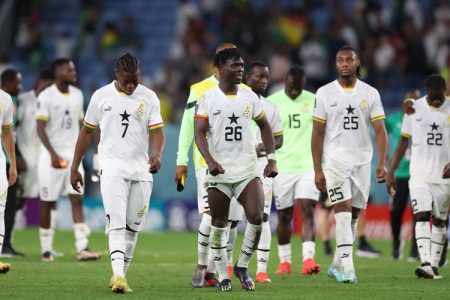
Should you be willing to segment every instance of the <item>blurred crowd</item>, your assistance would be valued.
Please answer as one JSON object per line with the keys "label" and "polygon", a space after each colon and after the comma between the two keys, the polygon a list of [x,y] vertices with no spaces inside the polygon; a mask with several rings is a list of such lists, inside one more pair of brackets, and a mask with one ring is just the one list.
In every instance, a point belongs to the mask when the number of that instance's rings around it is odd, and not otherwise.
{"label": "blurred crowd", "polygon": [[[214,50],[219,43],[226,41],[238,45],[247,62],[257,59],[268,62],[271,73],[270,93],[279,87],[288,68],[295,63],[299,63],[304,67],[307,78],[307,89],[313,92],[320,86],[335,78],[334,55],[342,45],[347,44],[358,50],[363,64],[362,78],[380,90],[387,109],[397,107],[405,90],[422,87],[424,78],[432,72],[438,72],[450,82],[450,5],[448,0],[346,0],[342,1],[332,0],[305,1],[287,0],[163,0],[178,2],[171,41],[166,57],[153,72],[143,74],[143,83],[154,89],[161,98],[163,115],[167,122],[180,122],[189,91],[189,86],[210,74]],[[71,57],[77,62],[84,53],[95,53],[95,62],[107,70],[112,70],[114,59],[123,51],[139,52],[146,37],[139,35],[137,16],[143,12],[137,11],[133,14],[124,14],[122,18],[99,22],[103,9],[109,1],[79,0],[80,11],[76,20],[77,30],[48,28],[42,25],[46,1],[35,0],[32,5],[20,5],[14,44],[15,57],[24,62],[37,72],[55,57],[66,56]],[[83,82],[83,73],[79,80],[88,100],[92,91],[105,82]],[[0,67],[8,64],[8,56],[1,58]],[[113,71],[105,71],[107,80],[112,79]],[[46,45],[43,35],[52,39],[50,45]],[[143,59],[142,64],[151,63]]]}

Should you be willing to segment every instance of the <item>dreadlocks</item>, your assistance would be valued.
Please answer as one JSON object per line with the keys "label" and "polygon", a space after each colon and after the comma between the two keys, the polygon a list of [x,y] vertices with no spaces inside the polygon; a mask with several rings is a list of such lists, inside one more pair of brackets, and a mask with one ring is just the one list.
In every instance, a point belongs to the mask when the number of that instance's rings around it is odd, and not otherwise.
{"label": "dreadlocks", "polygon": [[129,53],[126,53],[126,54],[122,56],[117,60],[116,67],[117,70],[121,70],[127,73],[134,73],[138,71],[140,66],[138,58]]}

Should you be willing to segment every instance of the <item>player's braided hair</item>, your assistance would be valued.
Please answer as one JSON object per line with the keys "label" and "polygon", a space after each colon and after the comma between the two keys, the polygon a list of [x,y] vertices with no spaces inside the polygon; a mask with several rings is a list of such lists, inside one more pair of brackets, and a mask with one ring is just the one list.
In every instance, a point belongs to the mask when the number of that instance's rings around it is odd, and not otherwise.
{"label": "player's braided hair", "polygon": [[299,81],[303,79],[305,75],[304,69],[299,65],[293,65],[288,71],[286,75],[287,76],[291,76],[292,78],[295,82]]}
{"label": "player's braided hair", "polygon": [[58,67],[66,64],[70,63],[72,60],[68,58],[58,58],[54,60],[51,66],[51,70],[53,74],[54,76],[55,74],[55,72]]}
{"label": "player's braided hair", "polygon": [[117,60],[116,67],[117,70],[121,70],[127,73],[134,73],[138,71],[140,66],[140,65],[139,61],[137,57],[129,53],[126,53]]}
{"label": "player's braided hair", "polygon": [[216,67],[216,68],[224,64],[230,59],[237,59],[242,58],[242,56],[240,52],[237,48],[227,48],[225,49],[220,51],[215,55],[214,60],[214,67]]}
{"label": "player's braided hair", "polygon": [[446,89],[446,84],[445,79],[438,74],[432,74],[427,77],[425,81],[425,86],[426,90],[434,91],[439,92],[444,92]]}
{"label": "player's braided hair", "polygon": [[[348,45],[345,45],[341,47],[338,52],[343,51],[351,51],[355,53],[358,58],[359,58],[357,51],[352,47]],[[361,66],[358,66],[356,70],[356,75],[357,77],[361,77],[361,72],[360,70]]]}
{"label": "player's braided hair", "polygon": [[1,80],[1,84],[3,85],[11,83],[15,81],[18,73],[19,72],[15,70],[10,68],[2,72],[0,79]]}

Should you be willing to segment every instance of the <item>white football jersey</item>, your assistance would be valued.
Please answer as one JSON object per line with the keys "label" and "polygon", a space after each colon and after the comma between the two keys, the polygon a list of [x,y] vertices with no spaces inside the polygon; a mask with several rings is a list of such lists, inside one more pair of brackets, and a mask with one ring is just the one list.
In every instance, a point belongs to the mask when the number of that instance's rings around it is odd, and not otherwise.
{"label": "white football jersey", "polygon": [[37,108],[37,98],[36,94],[34,90],[30,90],[19,95],[17,99],[18,103],[18,114],[16,134],[17,136],[17,145],[20,150],[22,155],[31,160],[37,161],[39,155],[41,142],[37,134],[36,123],[36,119],[35,119]]}
{"label": "white football jersey", "polygon": [[225,95],[220,88],[217,86],[203,94],[198,103],[195,118],[208,120],[209,126],[207,134],[209,150],[212,156],[224,169],[226,173],[215,176],[208,175],[207,180],[212,182],[233,183],[238,182],[253,176],[257,176],[257,159],[255,147],[255,137],[252,130],[252,122],[261,118],[264,114],[262,103],[254,92],[240,86],[239,85],[237,95]]}
{"label": "white football jersey", "polygon": [[[83,118],[83,95],[80,89],[70,85],[68,93],[62,93],[54,84],[41,92],[38,97],[38,105],[36,113],[36,120],[40,120],[47,121],[46,132],[50,143],[55,150],[57,154],[68,153],[73,154],[79,134],[80,122]],[[48,151],[42,145],[42,150]]]}
{"label": "white football jersey", "polygon": [[385,118],[384,112],[378,91],[369,85],[359,80],[358,79],[353,89],[345,89],[340,86],[337,80],[332,82],[318,89],[316,96],[316,100],[313,117],[314,121],[326,124],[323,154],[323,162],[325,166],[332,161],[336,162],[345,166],[355,167],[367,164],[371,161],[373,152],[369,129],[370,123]]}
{"label": "white football jersey", "polygon": [[443,179],[442,177],[444,166],[450,162],[450,101],[448,98],[439,108],[429,107],[425,96],[417,100],[414,105],[415,113],[411,115],[405,115],[403,121],[401,132],[402,135],[412,139],[411,152],[410,169],[411,183],[418,182],[424,182],[438,184],[450,184],[450,179]]}
{"label": "white football jersey", "polygon": [[116,176],[130,180],[145,181],[152,181],[152,175],[149,171],[148,156],[149,144],[149,131],[164,126],[160,112],[160,102],[156,94],[151,90],[142,85],[138,86],[132,95],[127,95],[118,91],[113,82],[95,91],[92,97],[87,110],[84,125],[91,128],[99,127],[101,132],[98,150],[100,171],[102,176]]}
{"label": "white football jersey", "polygon": [[[2,90],[0,90],[0,116],[1,124],[0,135],[1,137],[2,130],[8,128],[12,128],[13,126],[13,119],[14,107],[13,105],[11,96]],[[1,168],[5,168],[5,162],[6,164],[4,151],[0,151],[0,160],[1,164],[0,166]]]}
{"label": "white football jersey", "polygon": [[[268,101],[265,97],[261,96],[260,101],[262,102],[263,108],[264,113],[271,127],[274,136],[282,135],[283,133],[283,128],[281,123],[280,116],[279,112],[275,104],[274,104],[270,101]],[[259,127],[255,124],[254,123],[255,132],[256,144],[258,144],[262,143],[261,133]]]}

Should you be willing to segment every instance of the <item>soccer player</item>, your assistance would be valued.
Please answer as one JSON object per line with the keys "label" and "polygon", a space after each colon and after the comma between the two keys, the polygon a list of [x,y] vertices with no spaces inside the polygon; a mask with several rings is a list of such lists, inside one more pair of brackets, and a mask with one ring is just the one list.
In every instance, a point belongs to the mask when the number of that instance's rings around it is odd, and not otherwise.
{"label": "soccer player", "polygon": [[[70,183],[70,174],[71,160],[79,131],[79,122],[83,117],[83,96],[81,91],[73,85],[76,81],[75,64],[68,58],[59,58],[53,62],[52,69],[55,79],[54,84],[43,90],[38,97],[38,107],[36,112],[37,126],[37,132],[42,144],[39,158],[38,167],[40,206],[40,228],[39,232],[41,244],[41,260],[47,263],[54,260],[52,253],[53,248],[54,230],[51,226],[51,210],[55,208],[56,202],[62,194],[68,194],[72,207],[72,213],[74,228],[76,252],[76,259],[80,261],[87,260],[94,260],[100,258],[101,253],[90,251],[88,247],[88,236],[90,231],[84,221],[82,193],[73,190]],[[79,171],[84,172],[81,166]]]}
{"label": "soccer player", "polygon": [[299,204],[302,219],[303,261],[301,274],[308,275],[320,272],[320,266],[314,261],[315,251],[315,232],[314,211],[320,194],[314,184],[314,171],[311,151],[312,117],[314,105],[314,94],[304,89],[305,79],[304,69],[297,65],[290,68],[285,77],[285,88],[268,97],[279,110],[284,133],[284,146],[277,150],[279,174],[274,180],[273,186],[274,198],[278,216],[277,232],[278,242],[278,250],[280,261],[276,274],[291,274],[291,243],[293,210],[295,202]]}
{"label": "soccer player", "polygon": [[277,175],[272,131],[263,111],[261,102],[253,92],[239,85],[242,80],[244,63],[238,48],[228,48],[217,53],[214,60],[214,64],[219,70],[220,78],[217,86],[204,93],[199,102],[195,118],[195,141],[208,166],[206,181],[209,203],[212,218],[210,244],[219,277],[219,291],[232,291],[231,283],[227,270],[227,258],[226,254],[228,213],[231,199],[234,196],[242,204],[248,221],[239,258],[234,267],[234,273],[239,279],[243,288],[250,291],[255,289],[254,282],[248,274],[248,263],[259,242],[263,213],[264,197],[262,185],[257,173],[257,160],[254,135],[251,128],[253,120],[257,122],[267,154],[268,162],[264,171],[264,176],[273,177]]}
{"label": "soccer player", "polygon": [[163,123],[160,113],[160,103],[156,93],[140,84],[140,66],[137,57],[127,53],[117,60],[116,69],[116,80],[96,91],[91,98],[77,143],[71,170],[71,182],[74,189],[80,191],[83,184],[83,178],[79,170],[80,163],[89,146],[95,128],[100,128],[100,142],[98,146],[101,191],[106,217],[113,275],[110,282],[112,293],[125,293],[132,292],[126,279],[126,274],[132,259],[139,232],[143,226],[148,209],[153,183],[152,174],[157,173],[160,169],[165,140],[163,129]]}
{"label": "soccer player", "polygon": [[[15,183],[8,187],[8,192],[4,218],[5,226],[5,231],[4,235],[3,248],[0,257],[22,257],[24,254],[15,250],[12,245],[12,235],[15,223],[16,214],[18,206],[17,191],[18,186],[17,181]],[[17,98],[22,88],[22,76],[17,70],[11,69],[6,69],[1,75],[1,89],[11,96],[13,104],[13,122],[15,123],[17,115]],[[6,169],[8,169],[10,165],[7,156],[6,159]],[[20,173],[20,165],[16,167]],[[15,127],[13,123],[13,132]],[[16,165],[18,162],[16,159]]]}
{"label": "soccer player", "polygon": [[[5,232],[4,213],[7,200],[7,195],[8,187],[15,183],[17,176],[15,154],[14,133],[12,128],[13,126],[13,113],[14,109],[11,96],[0,89],[0,104],[2,108],[0,111],[1,128],[0,130],[2,142],[7,156],[9,160],[9,168],[7,172],[6,167],[6,161],[4,151],[0,151],[0,195],[0,251],[1,253]],[[7,273],[11,268],[10,264],[4,263],[0,261],[0,273]]]}
{"label": "soccer player", "polygon": [[[389,172],[386,177],[388,191],[396,191],[394,174],[411,140],[410,178],[409,185],[413,210],[415,217],[415,231],[418,250],[422,265],[416,269],[415,273],[419,278],[438,279],[442,278],[438,271],[438,266],[444,246],[447,232],[446,228],[450,199],[450,181],[448,177],[448,163],[450,159],[450,102],[445,95],[446,89],[446,82],[440,75],[434,74],[427,77],[425,81],[426,95],[414,102],[414,114],[404,116],[401,132],[402,136],[397,146]],[[432,225],[430,231],[430,217]]]}
{"label": "soccer player", "polygon": [[[198,232],[198,262],[195,270],[192,276],[191,285],[197,288],[204,287],[216,287],[218,284],[215,272],[215,266],[214,262],[210,256],[210,247],[209,243],[211,227],[211,215],[208,200],[208,196],[204,184],[207,167],[206,163],[194,142],[193,149],[193,159],[197,184],[197,193],[198,209],[202,217]],[[218,70],[214,67],[214,74],[207,78],[191,86],[189,96],[182,120],[179,137],[177,157],[177,164],[174,179],[177,184],[182,178],[187,179],[188,153],[194,139],[194,115],[195,107],[199,98],[207,91],[217,86],[220,76]],[[235,44],[223,43],[216,48],[216,53],[228,48],[236,48]]]}
{"label": "soccer player", "polygon": [[[253,122],[257,144],[256,151],[258,159],[258,174],[262,181],[264,194],[264,211],[261,236],[257,250],[257,270],[255,278],[256,282],[261,283],[272,283],[267,273],[267,267],[270,251],[270,247],[272,234],[270,227],[269,218],[271,209],[273,190],[272,192],[273,179],[269,177],[264,177],[264,170],[267,163],[266,150],[261,139],[261,135],[259,127]],[[279,149],[283,143],[283,130],[280,119],[279,113],[275,105],[262,96],[268,87],[269,71],[268,67],[263,61],[254,61],[248,65],[247,72],[245,78],[245,82],[257,95],[262,103],[264,112],[266,117],[269,122],[274,137],[275,145],[275,149]],[[232,257],[230,249],[233,249],[237,234],[231,231],[237,231],[237,221],[231,228],[227,248],[228,260],[230,264]],[[241,221],[243,213],[241,205],[232,203],[230,206],[230,219],[232,215],[238,216],[235,218]]]}
{"label": "soccer player", "polygon": [[338,75],[338,79],[320,88],[317,92],[313,120],[312,149],[315,173],[315,183],[318,189],[324,192],[328,192],[335,214],[336,228],[336,249],[333,262],[328,269],[328,274],[339,282],[344,283],[357,283],[353,260],[353,244],[358,217],[361,209],[365,208],[369,196],[372,153],[372,145],[369,130],[370,122],[374,128],[379,160],[376,170],[377,181],[382,182],[386,174],[385,165],[387,142],[387,136],[383,120],[384,113],[379,94],[377,90],[357,78],[360,66],[360,61],[355,50],[348,46],[344,46],[336,53],[336,67]]}
{"label": "soccer player", "polygon": [[[402,243],[400,237],[403,213],[408,203],[409,193],[409,188],[408,183],[410,176],[409,174],[410,150],[408,155],[404,156],[400,162],[395,174],[396,190],[392,197],[392,201],[390,214],[391,228],[393,239],[392,257],[396,260],[400,260],[402,257]],[[420,94],[419,90],[414,89],[406,92],[403,100],[402,101],[402,109],[395,113],[388,115],[386,119],[386,129],[395,150],[395,148],[401,138],[401,127],[406,107],[403,106],[403,103],[408,102],[412,102],[419,98]],[[417,258],[417,245],[415,239],[415,231],[413,227],[411,248],[408,261],[415,261]]]}

